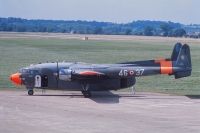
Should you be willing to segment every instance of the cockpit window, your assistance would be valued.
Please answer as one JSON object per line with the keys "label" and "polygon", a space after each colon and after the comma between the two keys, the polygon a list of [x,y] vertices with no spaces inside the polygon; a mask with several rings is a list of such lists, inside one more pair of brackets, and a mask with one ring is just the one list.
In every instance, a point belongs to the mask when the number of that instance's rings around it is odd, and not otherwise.
{"label": "cockpit window", "polygon": [[22,73],[29,73],[29,69],[20,69],[19,72]]}
{"label": "cockpit window", "polygon": [[34,74],[34,71],[32,70],[31,69],[29,73],[31,74]]}
{"label": "cockpit window", "polygon": [[38,70],[34,70],[23,68],[22,70],[21,68],[19,72],[22,73],[37,74],[38,72]]}

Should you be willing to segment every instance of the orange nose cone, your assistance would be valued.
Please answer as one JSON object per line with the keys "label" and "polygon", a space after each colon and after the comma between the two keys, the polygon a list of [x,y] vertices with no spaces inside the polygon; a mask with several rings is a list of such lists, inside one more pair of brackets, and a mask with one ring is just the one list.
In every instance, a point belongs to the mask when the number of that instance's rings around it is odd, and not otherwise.
{"label": "orange nose cone", "polygon": [[14,84],[18,85],[21,85],[22,83],[22,81],[20,77],[22,75],[19,73],[14,73],[16,74],[12,74],[10,77],[10,79]]}

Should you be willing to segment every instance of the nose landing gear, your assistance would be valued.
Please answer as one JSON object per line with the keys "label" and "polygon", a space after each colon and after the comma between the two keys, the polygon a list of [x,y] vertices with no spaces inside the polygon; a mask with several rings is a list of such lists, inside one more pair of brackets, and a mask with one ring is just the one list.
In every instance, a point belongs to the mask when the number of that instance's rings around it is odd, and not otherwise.
{"label": "nose landing gear", "polygon": [[33,95],[34,93],[33,89],[28,89],[28,95]]}

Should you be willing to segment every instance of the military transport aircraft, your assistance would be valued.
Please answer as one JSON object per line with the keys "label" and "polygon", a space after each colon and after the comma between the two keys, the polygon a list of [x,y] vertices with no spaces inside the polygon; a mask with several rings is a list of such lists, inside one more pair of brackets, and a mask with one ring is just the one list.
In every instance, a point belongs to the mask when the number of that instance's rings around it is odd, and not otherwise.
{"label": "military transport aircraft", "polygon": [[151,60],[130,62],[126,62],[114,64],[92,64],[77,62],[63,62],[43,63],[32,65],[28,67],[22,68],[17,73],[10,75],[10,80],[14,83],[18,85],[25,85],[28,91],[28,95],[33,95],[34,91],[33,90],[34,88],[45,89],[64,89],[74,91],[82,91],[83,97],[91,97],[91,91],[95,91],[116,90],[130,87],[135,85],[136,81],[136,77],[143,76],[154,75],[159,74],[174,75],[176,79],[189,76],[191,75],[192,67],[191,63],[190,50],[189,46],[186,44],[177,43],[174,47],[171,58],[156,60]]}

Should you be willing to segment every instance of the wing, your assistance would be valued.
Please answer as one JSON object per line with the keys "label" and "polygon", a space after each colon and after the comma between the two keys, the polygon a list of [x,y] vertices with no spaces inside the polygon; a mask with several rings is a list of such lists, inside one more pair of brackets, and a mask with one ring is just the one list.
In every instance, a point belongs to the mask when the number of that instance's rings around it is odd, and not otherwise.
{"label": "wing", "polygon": [[92,79],[90,80],[99,79],[103,79],[108,78],[105,73],[101,72],[100,72],[97,70],[74,70],[72,73],[72,79],[79,80],[84,79],[82,80],[87,79]]}

